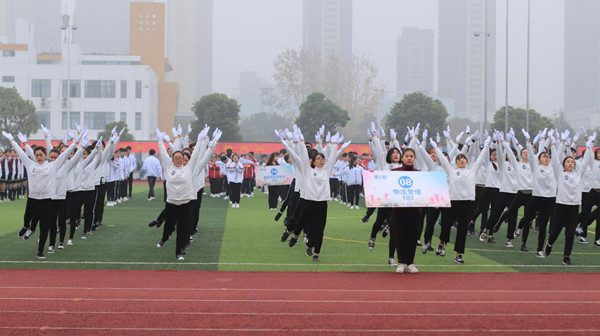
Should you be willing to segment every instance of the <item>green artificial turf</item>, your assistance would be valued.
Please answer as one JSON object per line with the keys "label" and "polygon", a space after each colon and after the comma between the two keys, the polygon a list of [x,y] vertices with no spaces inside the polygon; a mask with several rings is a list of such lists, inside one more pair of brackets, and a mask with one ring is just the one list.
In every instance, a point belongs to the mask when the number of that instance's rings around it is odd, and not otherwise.
{"label": "green artificial turf", "polygon": [[[378,236],[375,249],[368,251],[367,244],[375,213],[368,224],[360,222],[366,209],[353,210],[334,202],[329,203],[327,226],[319,263],[315,263],[305,255],[305,245],[300,241],[293,249],[280,242],[284,224],[272,220],[277,212],[268,210],[266,195],[257,190],[253,198],[242,198],[239,209],[232,209],[226,200],[204,196],[200,216],[199,233],[188,252],[185,261],[175,261],[175,235],[160,249],[155,247],[162,235],[162,228],[148,228],[147,223],[156,217],[162,209],[162,187],[157,187],[156,194],[160,197],[152,202],[146,200],[147,186],[134,186],[134,198],[128,202],[105,208],[104,225],[85,241],[80,238],[82,226],[76,232],[74,245],[47,255],[45,260],[38,260],[35,255],[37,248],[37,233],[28,240],[16,238],[22,225],[25,200],[0,204],[0,268],[83,268],[222,270],[267,271],[374,271],[394,272],[394,268],[387,266],[388,239]],[[593,248],[592,242],[584,245],[574,242],[573,266],[562,266],[563,235],[555,244],[552,255],[544,259],[536,258],[537,233],[531,231],[528,244],[531,252],[519,252],[520,238],[513,241],[515,248],[504,248],[506,229],[505,223],[496,237],[498,244],[481,243],[476,236],[468,236],[464,265],[454,264],[453,244],[446,247],[447,256],[440,257],[431,252],[423,255],[419,247],[416,254],[416,264],[422,271],[461,272],[600,272],[600,249]],[[437,246],[440,227],[436,225],[433,244]],[[453,242],[455,230],[451,230]]]}

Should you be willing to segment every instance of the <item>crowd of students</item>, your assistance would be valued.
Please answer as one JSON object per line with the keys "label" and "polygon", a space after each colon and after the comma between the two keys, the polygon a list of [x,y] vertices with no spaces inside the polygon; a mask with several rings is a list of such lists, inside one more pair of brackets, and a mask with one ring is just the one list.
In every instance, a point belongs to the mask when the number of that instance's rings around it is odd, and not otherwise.
{"label": "crowd of students", "polygon": [[[468,128],[453,139],[449,128],[443,131],[446,149],[439,134],[431,137],[418,125],[408,131],[401,145],[394,129],[390,130],[388,142],[383,129],[377,130],[373,125],[368,131],[370,153],[343,152],[349,144],[340,134],[330,135],[321,127],[316,135],[315,145],[305,141],[301,130],[294,125],[293,130],[276,131],[284,148],[257,161],[252,153],[240,155],[229,150],[219,154],[212,154],[222,133],[217,129],[210,140],[208,125],[201,131],[195,144],[189,142],[190,126],[185,137],[180,126],[173,129],[173,142],[167,134],[157,130],[159,158],[151,151],[141,169],[147,176],[149,186],[148,201],[154,200],[154,185],[157,179],[163,179],[165,208],[148,226],[159,227],[166,222],[157,247],[161,248],[176,231],[175,258],[181,261],[197,233],[205,181],[209,180],[211,197],[224,197],[234,210],[239,208],[243,196],[254,197],[256,167],[292,164],[294,168],[294,180],[290,186],[270,186],[263,190],[268,194],[268,210],[277,210],[278,202],[282,202],[276,221],[285,213],[282,242],[289,240],[289,247],[296,245],[301,234],[306,245],[306,254],[319,261],[327,219],[327,202],[338,201],[353,210],[358,209],[363,188],[362,171],[422,171],[445,172],[449,187],[451,206],[447,208],[369,208],[361,221],[366,222],[377,211],[367,244],[370,250],[374,249],[378,233],[390,237],[388,264],[397,267],[396,273],[416,273],[415,252],[420,244],[422,254],[435,251],[437,256],[445,256],[452,226],[456,228],[454,262],[463,264],[469,234],[489,243],[497,243],[495,235],[503,223],[507,223],[505,248],[513,248],[514,240],[521,236],[521,251],[527,251],[531,223],[535,220],[535,229],[538,233],[536,256],[542,258],[549,255],[563,228],[565,232],[563,263],[570,264],[574,237],[578,234],[580,243],[587,243],[587,226],[600,219],[600,149],[593,150],[596,134],[575,134],[571,140],[569,131],[543,130],[533,138],[524,130],[525,146],[518,142],[515,132],[471,133]],[[28,238],[34,233],[39,221],[40,233],[37,256],[43,259],[46,240],[50,237],[48,252],[53,254],[58,231],[58,249],[64,248],[67,222],[70,226],[67,245],[72,245],[75,231],[82,217],[84,226],[81,238],[85,239],[102,224],[105,194],[109,207],[128,200],[131,196],[132,173],[137,163],[127,148],[116,149],[121,134],[114,129],[109,140],[90,143],[87,130],[79,127],[76,134],[71,133],[56,147],[51,147],[49,130],[43,127],[47,146],[29,147],[26,136],[17,136],[25,150],[7,133],[2,133],[10,141],[12,149],[6,151],[0,160],[0,201],[10,201],[28,195],[23,228],[18,235]],[[433,235],[441,217],[441,227],[438,246],[434,250]],[[600,248],[600,229],[597,225],[593,245]],[[586,147],[581,156],[576,154],[580,137]],[[517,215],[522,207],[524,215],[519,221]],[[481,215],[479,229],[475,224]]]}

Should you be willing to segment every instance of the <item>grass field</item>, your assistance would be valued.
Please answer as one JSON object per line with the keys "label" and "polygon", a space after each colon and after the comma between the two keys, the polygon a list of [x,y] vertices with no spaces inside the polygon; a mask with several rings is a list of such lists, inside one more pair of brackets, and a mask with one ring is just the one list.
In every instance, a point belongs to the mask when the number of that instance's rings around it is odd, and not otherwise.
{"label": "grass field", "polygon": [[[231,209],[227,201],[205,195],[200,216],[199,232],[183,262],[174,260],[175,236],[159,249],[155,247],[162,234],[162,229],[150,228],[146,224],[158,215],[162,208],[162,187],[156,190],[159,199],[151,202],[146,200],[147,187],[135,186],[133,199],[125,203],[106,208],[103,226],[86,240],[80,240],[81,226],[76,234],[74,245],[47,255],[45,260],[38,260],[35,255],[37,247],[37,233],[28,240],[19,239],[16,234],[21,227],[25,201],[0,203],[0,268],[43,268],[146,269],[276,271],[304,271],[393,272],[394,268],[387,266],[387,240],[378,236],[375,250],[369,251],[366,244],[375,215],[367,225],[359,221],[366,209],[351,210],[337,203],[330,203],[324,241],[319,263],[315,263],[305,255],[304,243],[292,248],[279,240],[284,226],[272,219],[276,213],[267,209],[267,196],[257,191],[255,198],[242,198],[239,209]],[[454,253],[452,243],[447,248],[447,256],[440,257],[431,252],[424,255],[417,251],[416,263],[421,271],[466,272],[600,272],[600,249],[593,248],[593,244],[575,244],[572,255],[573,266],[562,266],[563,235],[555,244],[552,255],[544,259],[535,258],[537,233],[531,232],[528,244],[531,252],[519,252],[520,238],[514,241],[515,248],[504,248],[505,224],[496,236],[498,243],[481,242],[474,236],[468,236],[464,265],[453,264]],[[434,244],[438,244],[439,226],[435,227]]]}

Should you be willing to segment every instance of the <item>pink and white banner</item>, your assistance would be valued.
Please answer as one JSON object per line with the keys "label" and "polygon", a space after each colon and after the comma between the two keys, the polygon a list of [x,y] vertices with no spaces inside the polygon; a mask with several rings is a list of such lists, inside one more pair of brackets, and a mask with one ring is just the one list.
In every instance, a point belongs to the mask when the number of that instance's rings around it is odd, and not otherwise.
{"label": "pink and white banner", "polygon": [[363,177],[366,207],[450,207],[450,202],[449,191],[445,172],[420,172],[398,171],[363,171]]}

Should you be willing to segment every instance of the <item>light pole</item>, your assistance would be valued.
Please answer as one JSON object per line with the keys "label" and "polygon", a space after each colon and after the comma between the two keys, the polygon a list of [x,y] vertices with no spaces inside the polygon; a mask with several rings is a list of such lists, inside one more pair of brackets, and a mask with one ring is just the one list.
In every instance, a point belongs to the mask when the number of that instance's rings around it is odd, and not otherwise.
{"label": "light pole", "polygon": [[[73,31],[77,30],[77,26],[70,24],[70,15],[66,14],[62,16],[63,24],[61,28],[65,33],[63,43],[67,45],[67,60],[66,58],[67,66],[67,82],[66,95],[63,101],[63,107],[68,109],[70,102],[70,88],[71,90],[70,81],[70,68],[71,50],[71,46],[73,38]],[[70,127],[70,114],[67,118]]]}
{"label": "light pole", "polygon": [[[490,35],[488,31],[488,1],[486,0],[484,2],[484,27],[483,38],[484,50],[483,55],[483,92],[483,122],[480,130],[481,134],[484,134],[484,129],[488,126],[487,105],[487,44],[487,40]],[[474,37],[479,37],[481,33],[474,33]]]}
{"label": "light pole", "polygon": [[508,13],[509,8],[508,3],[509,5],[509,0],[506,0],[506,63],[505,86],[505,133],[509,132],[508,131],[508,53],[509,29],[508,31],[509,23],[509,11]]}
{"label": "light pole", "polygon": [[527,65],[526,74],[526,129],[528,133],[530,129],[530,123],[529,116],[530,112],[529,97],[529,90],[530,82],[529,78],[530,72],[530,0],[528,0],[528,7],[527,30],[527,48],[526,67]]}

